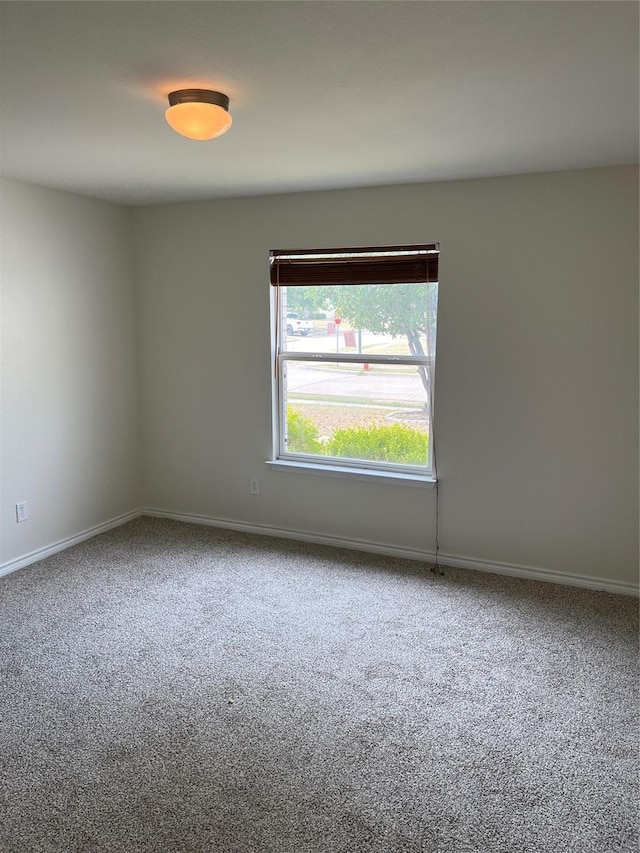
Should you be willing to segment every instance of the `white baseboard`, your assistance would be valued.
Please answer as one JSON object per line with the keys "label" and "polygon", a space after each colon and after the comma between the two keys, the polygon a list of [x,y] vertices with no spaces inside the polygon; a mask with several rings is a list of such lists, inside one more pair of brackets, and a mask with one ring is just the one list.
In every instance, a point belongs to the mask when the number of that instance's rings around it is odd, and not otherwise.
{"label": "white baseboard", "polygon": [[[386,545],[365,540],[347,538],[236,521],[206,516],[185,514],[156,508],[143,508],[142,514],[150,517],[165,518],[183,522],[235,530],[251,533],[367,552],[433,563],[436,555],[432,552]],[[439,562],[445,566],[492,573],[514,577],[608,592],[621,595],[639,596],[638,586],[628,583],[563,573],[542,569],[488,561],[439,553]]]}
{"label": "white baseboard", "polygon": [[0,565],[0,577],[43,559],[97,535],[129,522],[142,515],[142,509],[136,509],[83,531],[77,534],[31,552]]}
{"label": "white baseboard", "polygon": [[[0,577],[43,559],[88,539],[133,520],[142,515],[257,534],[373,553],[432,563],[436,557],[433,552],[399,547],[369,541],[256,524],[206,516],[181,513],[155,508],[142,508],[119,516],[74,535],[0,565]],[[542,569],[495,562],[440,553],[439,560],[443,566],[466,569],[608,592],[621,595],[639,596],[638,587],[632,584],[605,579],[568,574]]]}

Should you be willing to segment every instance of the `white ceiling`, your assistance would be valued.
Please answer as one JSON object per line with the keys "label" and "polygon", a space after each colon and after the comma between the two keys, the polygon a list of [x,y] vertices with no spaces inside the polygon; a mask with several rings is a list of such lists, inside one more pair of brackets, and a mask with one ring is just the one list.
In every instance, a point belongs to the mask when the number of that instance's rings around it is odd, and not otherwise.
{"label": "white ceiling", "polygon": [[[0,7],[0,162],[5,176],[128,204],[474,177],[629,163],[638,161],[638,4],[634,2],[465,2],[280,0],[93,2],[2,0]],[[184,87],[214,88],[230,95],[233,126],[225,137],[207,142],[188,141],[170,130],[164,119],[167,92]]]}

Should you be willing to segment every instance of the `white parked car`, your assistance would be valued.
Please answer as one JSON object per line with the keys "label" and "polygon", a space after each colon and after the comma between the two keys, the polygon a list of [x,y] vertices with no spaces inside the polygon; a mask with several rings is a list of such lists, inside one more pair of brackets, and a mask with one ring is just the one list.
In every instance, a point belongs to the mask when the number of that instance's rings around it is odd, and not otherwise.
{"label": "white parked car", "polygon": [[302,336],[306,336],[313,328],[312,322],[308,320],[302,320],[297,313],[290,312],[286,316],[286,330],[288,335],[300,334]]}

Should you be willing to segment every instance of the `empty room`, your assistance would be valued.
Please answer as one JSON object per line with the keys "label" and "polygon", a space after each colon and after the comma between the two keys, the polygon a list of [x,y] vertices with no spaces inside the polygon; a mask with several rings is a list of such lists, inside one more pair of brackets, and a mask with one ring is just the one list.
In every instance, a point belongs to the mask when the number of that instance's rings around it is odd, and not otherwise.
{"label": "empty room", "polygon": [[0,652],[0,850],[4,853],[627,853],[638,850],[639,294],[639,4],[635,2],[465,2],[405,0],[254,0],[121,2],[0,0],[1,333]]}

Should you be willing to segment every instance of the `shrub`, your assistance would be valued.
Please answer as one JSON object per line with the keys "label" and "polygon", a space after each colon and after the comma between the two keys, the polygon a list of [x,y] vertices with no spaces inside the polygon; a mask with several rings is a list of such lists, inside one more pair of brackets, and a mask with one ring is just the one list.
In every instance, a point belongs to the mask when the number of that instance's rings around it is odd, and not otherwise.
{"label": "shrub", "polygon": [[428,458],[428,434],[402,424],[380,426],[343,428],[334,431],[328,442],[327,450],[330,456],[364,459],[402,464],[425,465]]}
{"label": "shrub", "polygon": [[290,452],[313,453],[318,454],[323,452],[324,446],[319,437],[319,433],[318,429],[312,420],[305,417],[290,406],[287,406],[287,448]]}

